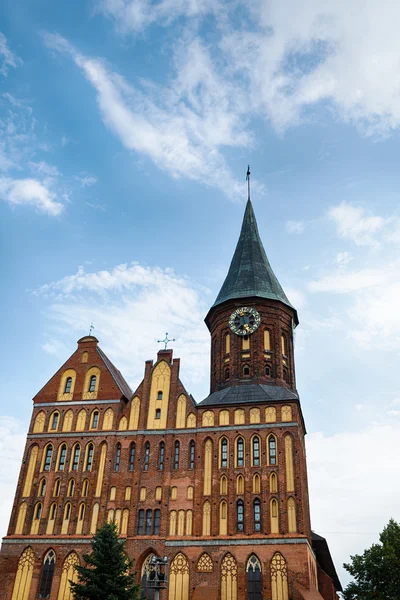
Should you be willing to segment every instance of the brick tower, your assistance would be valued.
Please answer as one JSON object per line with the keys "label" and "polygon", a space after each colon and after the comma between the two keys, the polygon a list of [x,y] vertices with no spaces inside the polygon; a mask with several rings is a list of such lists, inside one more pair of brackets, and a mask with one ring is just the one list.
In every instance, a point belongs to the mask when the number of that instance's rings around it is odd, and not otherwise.
{"label": "brick tower", "polygon": [[146,361],[143,380],[133,393],[123,377],[100,348],[97,339],[90,335],[79,340],[77,349],[36,396],[8,532],[3,542],[0,560],[0,600],[72,600],[68,581],[75,578],[74,564],[81,562],[96,527],[105,520],[115,520],[121,537],[127,538],[126,551],[134,560],[143,598],[153,599],[154,590],[148,585],[152,557],[169,557],[169,589],[161,592],[161,600],[334,600],[341,588],[325,539],[311,531],[304,438],[306,432],[295,382],[293,331],[299,319],[272,270],[260,239],[250,199],[246,208],[240,236],[226,280],[205,319],[211,335],[211,375],[210,396],[197,404],[179,379],[179,359],[174,359],[172,350],[159,350],[156,361]]}

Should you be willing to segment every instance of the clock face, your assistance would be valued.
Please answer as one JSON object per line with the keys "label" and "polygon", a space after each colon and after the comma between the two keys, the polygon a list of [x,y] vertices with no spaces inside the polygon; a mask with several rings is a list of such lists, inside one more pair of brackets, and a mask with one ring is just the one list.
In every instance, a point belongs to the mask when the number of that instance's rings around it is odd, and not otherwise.
{"label": "clock face", "polygon": [[259,327],[261,319],[259,314],[256,309],[249,307],[243,307],[234,311],[231,315],[229,319],[229,326],[232,331],[237,335],[244,336],[252,334]]}

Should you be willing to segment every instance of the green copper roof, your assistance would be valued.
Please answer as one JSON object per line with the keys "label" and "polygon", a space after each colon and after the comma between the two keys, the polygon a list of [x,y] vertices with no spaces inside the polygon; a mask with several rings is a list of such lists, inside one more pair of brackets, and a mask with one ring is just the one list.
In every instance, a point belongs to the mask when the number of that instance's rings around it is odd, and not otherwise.
{"label": "green copper roof", "polygon": [[228,300],[241,298],[258,297],[280,301],[294,310],[296,326],[298,323],[297,312],[288,300],[270,265],[260,238],[256,220],[251,201],[248,199],[240,235],[228,273],[216,300],[213,306],[216,306]]}

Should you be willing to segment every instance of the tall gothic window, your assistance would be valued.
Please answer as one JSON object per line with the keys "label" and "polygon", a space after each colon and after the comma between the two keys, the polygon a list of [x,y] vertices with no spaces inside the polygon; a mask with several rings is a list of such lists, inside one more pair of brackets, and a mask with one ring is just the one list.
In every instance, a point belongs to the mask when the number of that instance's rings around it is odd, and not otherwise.
{"label": "tall gothic window", "polygon": [[154,600],[155,591],[153,587],[149,584],[155,577],[155,570],[152,561],[153,557],[156,558],[155,554],[150,554],[143,563],[141,575],[141,600]]}
{"label": "tall gothic window", "polygon": [[87,457],[85,469],[90,471],[92,468],[93,459],[94,447],[92,443],[90,443],[88,448],[87,451]]}
{"label": "tall gothic window", "polygon": [[52,456],[53,451],[53,447],[50,443],[46,448],[45,455],[43,471],[50,471]]}
{"label": "tall gothic window", "polygon": [[71,469],[75,471],[78,469],[80,453],[80,445],[78,444],[76,444],[73,453],[73,460]]}
{"label": "tall gothic window", "polygon": [[92,375],[90,378],[89,385],[89,387],[88,391],[90,392],[94,392],[96,388],[96,375]]}
{"label": "tall gothic window", "polygon": [[128,469],[129,471],[133,471],[134,467],[135,457],[135,444],[133,441],[130,446],[129,457],[129,462]]}
{"label": "tall gothic window", "polygon": [[260,440],[258,436],[254,436],[252,440],[252,452],[253,466],[260,466]]}
{"label": "tall gothic window", "polygon": [[65,384],[64,393],[70,393],[71,391],[72,385],[72,381],[73,381],[72,377],[67,377]]}
{"label": "tall gothic window", "polygon": [[189,468],[192,469],[194,468],[195,458],[195,444],[194,440],[191,440],[189,446]]}
{"label": "tall gothic window", "polygon": [[143,467],[144,471],[147,471],[149,467],[150,449],[150,444],[148,441],[145,443],[145,447],[144,462]]}
{"label": "tall gothic window", "polygon": [[255,499],[253,504],[254,522],[254,531],[256,532],[260,532],[261,530],[261,504],[259,499]]}
{"label": "tall gothic window", "polygon": [[243,467],[244,465],[244,441],[242,437],[239,437],[237,441],[237,467]]}
{"label": "tall gothic window", "polygon": [[153,522],[153,514],[151,509],[148,509],[146,512],[146,526],[145,531],[146,535],[150,535],[152,534]]}
{"label": "tall gothic window", "polygon": [[247,584],[248,591],[247,600],[262,600],[261,572],[261,567],[260,563],[258,559],[255,555],[251,555],[248,561],[246,569],[247,571]]}
{"label": "tall gothic window", "polygon": [[272,435],[270,435],[268,439],[268,452],[269,464],[272,465],[276,465],[277,463],[277,455],[276,438]]}
{"label": "tall gothic window", "polygon": [[158,468],[159,470],[163,470],[164,469],[165,449],[165,443],[163,442],[161,442],[159,446],[159,457]]}
{"label": "tall gothic window", "polygon": [[98,427],[99,414],[98,411],[94,411],[93,413],[92,420],[92,428],[95,429]]}
{"label": "tall gothic window", "polygon": [[224,437],[221,441],[221,455],[220,464],[221,468],[227,468],[228,466],[228,440]]}
{"label": "tall gothic window", "polygon": [[175,441],[174,452],[174,469],[178,469],[179,467],[179,459],[180,445],[179,441]]}
{"label": "tall gothic window", "polygon": [[119,471],[120,462],[121,454],[121,445],[119,442],[116,447],[115,462],[115,471]]}
{"label": "tall gothic window", "polygon": [[159,535],[160,529],[160,525],[161,513],[159,509],[156,509],[154,512],[154,532],[153,530],[154,535]]}
{"label": "tall gothic window", "polygon": [[244,531],[244,503],[242,500],[238,500],[237,505],[237,529],[240,533]]}
{"label": "tall gothic window", "polygon": [[57,412],[56,411],[53,415],[52,419],[51,428],[53,430],[57,430],[59,419],[59,413]]}
{"label": "tall gothic window", "polygon": [[144,531],[144,521],[145,513],[144,509],[140,509],[138,513],[138,519],[137,534],[139,535],[143,535]]}

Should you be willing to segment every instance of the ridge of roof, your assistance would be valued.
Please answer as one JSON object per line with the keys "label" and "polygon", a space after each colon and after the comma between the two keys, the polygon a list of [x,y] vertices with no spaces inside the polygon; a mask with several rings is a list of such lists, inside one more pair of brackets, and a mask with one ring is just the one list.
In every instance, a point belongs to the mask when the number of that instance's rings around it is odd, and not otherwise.
{"label": "ridge of roof", "polygon": [[240,234],[227,276],[215,301],[213,307],[217,306],[228,300],[241,298],[258,297],[280,301],[294,311],[296,326],[298,322],[297,310],[290,303],[271,267],[261,240],[251,200],[248,199],[245,211]]}
{"label": "ridge of roof", "polygon": [[128,400],[132,397],[133,393],[130,387],[120,372],[101,349],[98,345],[96,348],[97,352],[102,359],[114,380],[119,389],[124,397]]}

